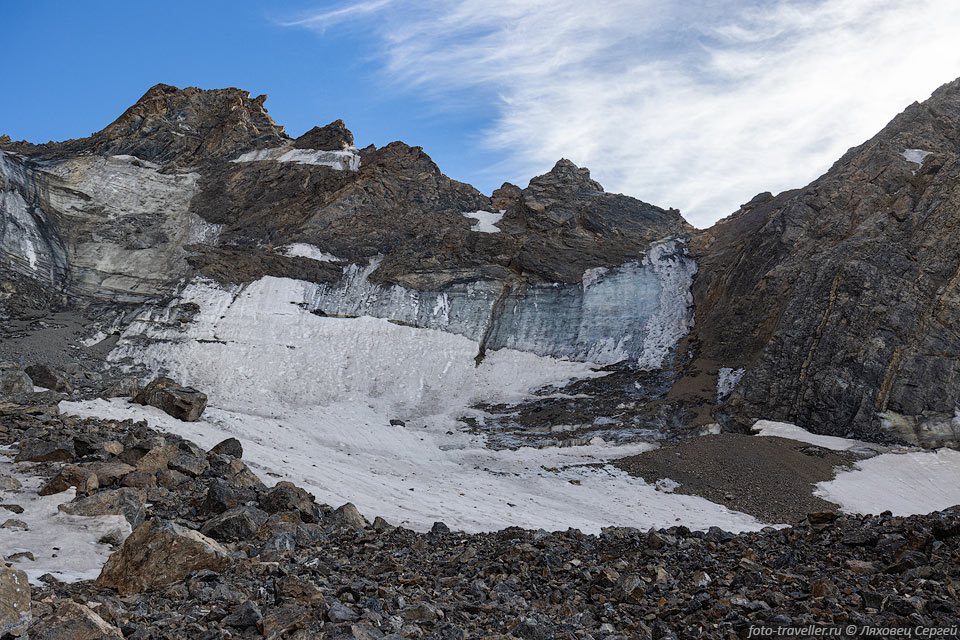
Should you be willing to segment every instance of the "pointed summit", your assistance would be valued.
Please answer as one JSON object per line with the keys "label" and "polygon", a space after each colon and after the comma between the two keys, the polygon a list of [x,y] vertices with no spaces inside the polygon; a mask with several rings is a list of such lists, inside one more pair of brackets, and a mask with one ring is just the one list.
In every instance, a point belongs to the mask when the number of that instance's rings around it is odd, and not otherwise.
{"label": "pointed summit", "polygon": [[107,127],[87,138],[38,145],[13,143],[10,147],[29,155],[48,156],[92,154],[103,155],[131,155],[148,161],[185,167],[211,159],[230,159],[250,150],[278,146],[289,139],[282,127],[275,124],[263,106],[266,95],[251,98],[249,93],[235,88],[204,90],[193,87],[182,89],[166,84],[157,84],[151,88],[133,105]]}
{"label": "pointed summit", "polygon": [[352,132],[347,129],[343,120],[339,119],[323,127],[314,127],[295,140],[293,148],[337,151],[354,146],[354,138]]}

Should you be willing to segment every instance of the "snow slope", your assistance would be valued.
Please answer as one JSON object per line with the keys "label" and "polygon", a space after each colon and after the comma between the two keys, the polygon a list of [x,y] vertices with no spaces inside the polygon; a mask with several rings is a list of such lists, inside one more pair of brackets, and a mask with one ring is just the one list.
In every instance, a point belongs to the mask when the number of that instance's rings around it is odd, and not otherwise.
{"label": "snow slope", "polygon": [[[611,467],[583,467],[642,451],[651,445],[612,447],[599,440],[589,446],[535,450],[488,451],[481,437],[465,432],[456,418],[480,413],[469,406],[486,401],[507,402],[520,400],[539,387],[599,374],[588,364],[509,349],[490,350],[479,364],[474,360],[480,344],[462,335],[408,326],[373,317],[343,318],[322,316],[309,312],[317,284],[267,277],[246,287],[224,288],[210,282],[192,282],[170,306],[146,311],[125,332],[109,359],[121,362],[128,358],[206,391],[212,403],[201,423],[181,423],[154,409],[127,404],[124,400],[61,403],[62,412],[86,416],[143,418],[156,425],[209,446],[230,435],[243,441],[246,460],[265,478],[289,478],[333,506],[352,501],[368,518],[378,515],[422,531],[438,520],[467,531],[491,530],[513,525],[551,529],[574,527],[593,533],[608,525],[647,527],[681,524],[701,529],[716,525],[735,531],[761,528],[757,520],[696,497],[666,494]],[[178,321],[183,303],[196,303],[200,312],[185,326]],[[390,426],[393,417],[406,420],[406,427]]]}
{"label": "snow slope", "polygon": [[853,470],[842,471],[831,481],[818,484],[816,494],[840,505],[844,511],[876,514],[889,510],[895,515],[903,516],[927,513],[960,504],[960,451],[945,448],[934,451],[921,451],[891,452],[858,462]]}
{"label": "snow slope", "polygon": [[60,403],[61,412],[82,416],[145,419],[153,426],[185,436],[208,448],[230,435],[242,440],[245,460],[265,481],[287,479],[311,491],[319,501],[335,506],[352,501],[369,520],[379,515],[394,523],[425,532],[436,520],[469,532],[495,530],[510,526],[551,530],[577,529],[596,534],[604,526],[665,527],[681,524],[700,530],[716,525],[731,531],[757,530],[764,525],[750,516],[732,511],[699,497],[667,493],[610,466],[582,466],[642,452],[654,445],[607,446],[601,443],[580,447],[494,451],[486,449],[478,438],[459,431],[451,419],[414,419],[402,427],[389,425],[390,414],[363,402],[338,402],[324,406],[294,408],[277,405],[262,408],[261,416],[209,407],[202,421],[186,423],[171,418],[157,409],[129,404],[123,399]]}
{"label": "snow slope", "polygon": [[37,584],[40,576],[49,573],[66,582],[95,579],[113,548],[98,541],[110,532],[117,541],[122,541],[130,532],[130,526],[122,515],[111,515],[90,517],[69,515],[59,511],[57,506],[74,500],[76,489],[48,496],[40,496],[36,493],[46,478],[30,473],[28,464],[15,464],[0,454],[0,473],[16,478],[23,485],[18,491],[0,491],[0,503],[15,503],[25,508],[21,515],[0,508],[0,524],[10,518],[24,522],[29,529],[0,528],[0,554],[7,557],[19,552],[30,552],[34,554],[34,561],[25,558],[14,561],[16,567],[25,571],[31,583]]}

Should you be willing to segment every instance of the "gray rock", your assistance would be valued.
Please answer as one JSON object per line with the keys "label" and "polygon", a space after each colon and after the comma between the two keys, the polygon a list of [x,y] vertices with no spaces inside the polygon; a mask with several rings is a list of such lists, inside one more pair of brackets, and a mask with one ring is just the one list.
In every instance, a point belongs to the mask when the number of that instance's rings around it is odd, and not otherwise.
{"label": "gray rock", "polygon": [[241,605],[230,614],[223,619],[223,623],[229,626],[236,627],[241,629],[255,626],[264,618],[256,602],[248,599],[244,601]]}
{"label": "gray rock", "polygon": [[114,489],[102,490],[91,496],[70,503],[59,505],[59,510],[71,515],[88,516],[111,515],[123,515],[134,529],[138,528],[144,521],[146,514],[146,495],[143,490],[131,488]]}
{"label": "gray rock", "polygon": [[303,522],[311,523],[316,521],[314,498],[311,494],[289,482],[282,481],[260,497],[260,506],[268,513],[276,513],[284,511],[292,511],[297,512]]}
{"label": "gray rock", "polygon": [[213,447],[209,453],[223,455],[235,458],[242,458],[243,453],[242,444],[235,438],[230,437],[222,441]]}
{"label": "gray rock", "polygon": [[29,376],[17,365],[13,363],[0,363],[0,401],[17,402],[21,401],[28,395],[33,393],[33,383]]}
{"label": "gray rock", "polygon": [[0,637],[18,636],[25,632],[31,621],[31,589],[25,572],[17,569],[5,566],[1,557],[0,559]]}
{"label": "gray rock", "polygon": [[337,623],[348,622],[352,622],[359,619],[359,614],[349,607],[339,602],[335,602],[330,607],[327,613],[327,619],[332,622]]}
{"label": "gray rock", "polygon": [[199,419],[206,407],[207,399],[206,395],[191,387],[184,387],[169,378],[159,377],[152,381],[134,397],[133,402],[159,408],[173,417],[185,421],[195,421]]}
{"label": "gray rock", "polygon": [[35,439],[29,439],[20,441],[20,450],[15,458],[15,462],[71,462],[75,457],[74,445],[72,441],[51,441]]}
{"label": "gray rock", "polygon": [[237,541],[251,538],[266,521],[268,517],[267,513],[255,507],[241,506],[227,511],[209,520],[201,529],[201,533],[214,539],[224,542]]}
{"label": "gray rock", "polygon": [[74,392],[74,386],[68,375],[50,366],[41,364],[26,367],[25,371],[32,381],[34,385],[46,388],[54,391],[69,394]]}

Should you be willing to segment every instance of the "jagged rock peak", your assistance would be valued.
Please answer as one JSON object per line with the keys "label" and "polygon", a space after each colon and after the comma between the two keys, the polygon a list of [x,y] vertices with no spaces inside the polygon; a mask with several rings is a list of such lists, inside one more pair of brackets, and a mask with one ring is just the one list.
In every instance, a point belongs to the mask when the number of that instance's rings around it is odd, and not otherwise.
{"label": "jagged rock peak", "polygon": [[579,167],[569,160],[562,157],[549,172],[531,179],[528,189],[535,191],[542,190],[575,191],[590,191],[603,192],[603,187],[597,182],[591,179],[589,169]]}
{"label": "jagged rock peak", "polygon": [[314,127],[295,140],[293,147],[303,149],[327,150],[334,151],[354,146],[354,137],[341,118],[323,127]]}
{"label": "jagged rock peak", "polygon": [[287,138],[282,127],[276,125],[263,106],[266,95],[251,98],[249,93],[235,88],[204,90],[193,87],[181,89],[165,84],[158,84],[151,88],[131,107],[115,121],[94,137],[103,137],[106,147],[116,147],[131,155],[154,161],[193,161],[207,157],[238,154],[248,149],[278,144]]}
{"label": "jagged rock peak", "polygon": [[132,155],[144,160],[180,166],[189,166],[210,159],[230,159],[246,151],[277,146],[289,139],[281,126],[276,125],[263,106],[266,94],[251,98],[249,93],[235,88],[207,90],[191,87],[181,89],[167,84],[157,84],[148,90],[138,101],[107,127],[87,138],[39,145],[18,142],[7,146],[25,154],[46,157],[87,154],[110,155]]}

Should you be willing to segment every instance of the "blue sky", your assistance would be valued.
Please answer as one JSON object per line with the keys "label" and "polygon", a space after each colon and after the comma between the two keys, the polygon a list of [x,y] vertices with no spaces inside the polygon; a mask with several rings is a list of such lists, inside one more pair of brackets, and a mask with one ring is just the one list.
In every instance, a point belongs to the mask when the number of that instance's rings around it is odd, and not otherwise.
{"label": "blue sky", "polygon": [[59,2],[3,3],[6,93],[0,104],[0,133],[35,141],[85,136],[105,126],[156,82],[210,88],[233,86],[270,97],[266,105],[273,118],[295,137],[312,126],[343,117],[361,145],[401,140],[424,147],[446,174],[489,192],[506,179],[521,185],[563,156],[589,168],[607,189],[680,210],[699,227],[730,213],[758,192],[801,186],[824,171],[843,151],[871,136],[905,106],[960,74],[960,3],[950,0],[790,0],[771,2],[723,0],[606,0],[596,3],[568,0],[366,0],[354,2],[234,2]]}

